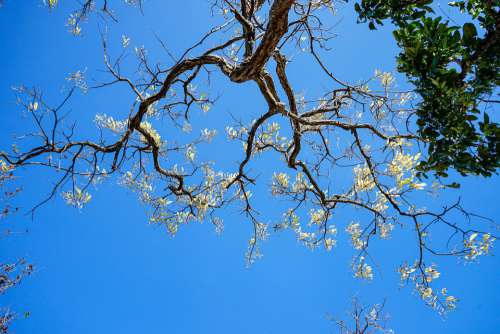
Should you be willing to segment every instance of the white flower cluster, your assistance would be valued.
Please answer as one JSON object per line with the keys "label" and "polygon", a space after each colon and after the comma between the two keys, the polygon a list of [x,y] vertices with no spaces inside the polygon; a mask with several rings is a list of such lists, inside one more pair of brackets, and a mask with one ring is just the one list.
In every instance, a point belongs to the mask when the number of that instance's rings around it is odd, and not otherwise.
{"label": "white flower cluster", "polygon": [[195,160],[196,156],[196,147],[193,145],[188,145],[185,154],[185,156],[188,161],[192,162]]}
{"label": "white flower cluster", "polygon": [[[146,121],[142,121],[144,122],[141,122],[141,127],[143,131],[144,131],[152,137],[154,142],[158,147],[162,147],[163,143],[159,134],[150,122]],[[145,136],[141,134],[140,137],[141,141],[145,144],[150,144]]]}
{"label": "white flower cluster", "polygon": [[388,239],[390,236],[390,234],[394,228],[394,225],[390,223],[380,223],[378,224],[379,234],[380,238],[384,239]]}
{"label": "white flower cluster", "polygon": [[266,128],[256,137],[256,141],[255,150],[258,151],[263,151],[272,147],[277,147],[282,150],[284,150],[289,146],[289,142],[286,137],[280,135],[280,126],[278,122],[273,122],[268,124]]}
{"label": "white flower cluster", "polygon": [[73,83],[75,87],[79,88],[83,93],[87,93],[88,89],[88,86],[85,75],[85,70],[83,71],[79,70],[73,73],[70,73],[66,80]]}
{"label": "white flower cluster", "polygon": [[347,226],[346,231],[351,237],[351,242],[354,248],[358,250],[364,249],[363,248],[367,245],[365,241],[361,239],[362,231],[360,227],[360,224],[356,222],[352,222]]}
{"label": "white flower cluster", "polygon": [[242,138],[242,136],[249,132],[248,131],[245,127],[239,127],[237,130],[236,128],[227,126],[229,127],[226,127],[226,131],[228,138],[228,139],[233,140],[237,139]]}
{"label": "white flower cluster", "polygon": [[203,139],[204,140],[208,143],[210,143],[212,140],[217,134],[217,130],[215,129],[210,129],[204,128],[206,129],[201,130],[201,135]]}
{"label": "white flower cluster", "polygon": [[[277,225],[281,228],[291,228],[296,235],[298,241],[305,245],[307,247],[312,249],[318,247],[320,244],[316,233],[304,231],[300,223],[299,218],[295,213],[293,209],[290,209],[283,214],[283,223]],[[309,226],[316,225],[320,225],[321,233],[324,233],[325,224],[326,222],[326,212],[322,209],[310,210],[310,217]],[[323,243],[326,250],[330,251],[336,244],[336,240],[331,238],[337,234],[337,228],[332,224],[326,228],[326,233],[323,237]]]}
{"label": "white flower cluster", "polygon": [[84,207],[91,199],[92,197],[88,192],[81,189],[75,186],[73,191],[71,191],[63,192],[62,195],[66,202],[66,204],[74,206],[80,209]]}
{"label": "white flower cluster", "polygon": [[487,255],[492,247],[494,242],[496,239],[488,233],[482,234],[482,238],[478,238],[479,233],[472,233],[469,238],[464,241],[464,245],[467,249],[467,253],[464,257],[468,260],[475,260],[478,256]]}
{"label": "white flower cluster", "polygon": [[269,235],[268,230],[267,232],[268,225],[263,223],[254,222],[254,226],[255,232],[254,236],[249,239],[248,247],[245,256],[247,263],[247,265],[251,265],[256,260],[262,257],[263,255],[259,247],[259,241],[263,241],[267,239]]}
{"label": "white flower cluster", "polygon": [[360,256],[358,262],[353,266],[354,272],[354,277],[368,280],[372,280],[374,276],[372,267],[365,262],[365,258],[364,256]]}
{"label": "white flower cluster", "polygon": [[104,128],[109,130],[116,134],[121,133],[126,130],[127,126],[127,121],[122,121],[116,120],[111,116],[109,116],[105,114],[96,114],[94,121],[97,127],[102,128],[100,129]]}
{"label": "white flower cluster", "polygon": [[355,178],[354,185],[354,189],[358,192],[368,191],[373,189],[376,185],[374,180],[373,179],[370,168],[366,165],[362,167],[358,166],[354,167]]}
{"label": "white flower cluster", "polygon": [[153,196],[152,194],[154,190],[152,180],[152,176],[146,174],[139,177],[135,176],[131,171],[127,171],[121,178],[119,182],[122,185],[138,193],[140,201],[146,204],[150,204],[153,200]]}
{"label": "white flower cluster", "polygon": [[402,282],[412,281],[415,285],[416,290],[424,302],[432,307],[442,314],[455,308],[458,301],[456,297],[448,294],[447,289],[443,287],[440,291],[433,289],[430,285],[431,282],[440,278],[441,274],[437,269],[435,264],[423,268],[423,273],[421,267],[416,262],[412,267],[405,264],[399,268],[400,277]]}
{"label": "white flower cluster", "polygon": [[278,195],[286,193],[284,192],[289,192],[294,194],[298,194],[302,193],[311,187],[305,178],[303,173],[298,172],[295,177],[294,182],[290,185],[290,176],[285,173],[274,173],[272,182],[271,187],[271,191],[273,195]]}
{"label": "white flower cluster", "polygon": [[300,172],[296,174],[296,175],[294,183],[292,185],[292,191],[295,193],[300,193],[310,188],[310,185],[309,185],[304,177],[303,173]]}
{"label": "white flower cluster", "polygon": [[129,46],[131,39],[125,35],[122,35],[122,46],[123,48],[127,48]]}
{"label": "white flower cluster", "polygon": [[323,209],[311,209],[310,212],[310,218],[309,225],[321,225],[326,222],[327,218],[327,212]]}
{"label": "white flower cluster", "polygon": [[387,205],[388,201],[387,197],[382,193],[381,192],[377,192],[377,197],[376,201],[372,207],[375,210],[380,213],[382,213],[387,210],[389,206]]}
{"label": "white flower cluster", "polygon": [[377,77],[380,81],[381,84],[386,88],[390,87],[395,81],[395,79],[391,72],[383,72],[379,70],[376,70],[375,73],[375,77]]}
{"label": "white flower cluster", "polygon": [[[79,24],[79,20],[80,22],[81,18],[78,13],[71,13],[67,20],[66,26],[67,25],[69,29],[68,31],[72,34],[76,36],[80,35],[82,31],[81,27]],[[49,2],[58,2],[53,0],[49,0]]]}
{"label": "white flower cluster", "polygon": [[393,160],[389,164],[387,169],[389,174],[396,177],[396,185],[398,189],[403,189],[406,185],[413,189],[419,190],[423,190],[426,185],[425,183],[416,182],[415,173],[415,168],[420,158],[420,152],[413,156],[407,153],[403,153],[397,150]]}
{"label": "white flower cluster", "polygon": [[4,160],[0,159],[0,173],[5,174],[9,172],[13,169],[13,166],[10,165],[5,162]]}
{"label": "white flower cluster", "polygon": [[272,194],[275,195],[282,194],[288,188],[289,184],[290,176],[285,173],[274,173],[271,188]]}

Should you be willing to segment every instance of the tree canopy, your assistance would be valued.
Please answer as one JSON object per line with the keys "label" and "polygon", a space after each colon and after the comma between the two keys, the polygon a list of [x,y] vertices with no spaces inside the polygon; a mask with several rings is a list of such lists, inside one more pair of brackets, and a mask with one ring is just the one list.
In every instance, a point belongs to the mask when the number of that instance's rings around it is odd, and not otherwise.
{"label": "tree canopy", "polygon": [[[377,278],[373,245],[399,236],[397,230],[408,231],[412,258],[401,258],[396,269],[401,285],[409,285],[422,301],[443,315],[457,307],[458,298],[440,281],[441,271],[435,258],[448,257],[471,263],[490,253],[499,231],[494,221],[466,208],[468,203],[436,201],[438,194],[458,188],[463,176],[494,177],[499,166],[500,130],[494,114],[498,105],[500,38],[500,3],[496,1],[460,1],[448,3],[451,17],[434,0],[346,1],[316,0],[211,0],[206,33],[195,38],[179,29],[192,44],[184,50],[169,49],[169,37],[152,33],[163,54],[153,54],[126,33],[116,33],[112,27],[120,22],[121,6],[132,6],[144,14],[148,4],[139,0],[113,1],[86,0],[81,2],[49,0],[44,3],[50,12],[67,11],[67,28],[72,35],[85,37],[87,27],[97,23],[104,58],[102,69],[81,69],[69,74],[59,99],[45,93],[45,87],[30,87],[28,83],[13,88],[18,108],[26,117],[21,121],[32,128],[0,151],[0,186],[15,175],[27,175],[41,169],[51,182],[47,196],[42,195],[29,211],[32,216],[59,197],[67,204],[84,211],[100,184],[114,182],[133,192],[148,211],[148,222],[175,236],[188,224],[209,222],[222,234],[225,212],[236,209],[252,228],[244,258],[249,266],[262,256],[264,242],[272,232],[292,234],[304,247],[335,252],[337,243],[347,237],[354,252],[350,266],[354,277],[368,282]],[[346,8],[355,9],[357,23],[367,25],[374,40],[383,29],[392,30],[397,48],[397,75],[386,69],[377,69],[371,78],[341,78],[335,65],[335,15]],[[339,321],[340,330],[349,333],[365,333],[360,321],[384,334],[387,330],[380,324],[379,305],[370,313],[354,311],[355,331]],[[226,94],[238,95],[238,107],[210,122],[212,114],[221,112]],[[115,101],[117,107],[96,111],[85,106],[86,99],[105,102]],[[262,213],[263,199],[273,203],[273,210]],[[20,259],[19,266],[27,266],[19,280],[34,269]],[[306,82],[304,68],[314,83]],[[81,123],[93,123],[93,130]],[[3,282],[14,282],[7,275]]]}

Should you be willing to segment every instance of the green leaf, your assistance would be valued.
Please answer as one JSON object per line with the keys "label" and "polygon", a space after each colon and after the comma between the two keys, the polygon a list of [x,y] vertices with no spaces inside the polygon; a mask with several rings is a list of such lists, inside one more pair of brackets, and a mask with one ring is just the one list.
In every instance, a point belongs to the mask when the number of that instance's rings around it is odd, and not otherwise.
{"label": "green leaf", "polygon": [[471,23],[465,23],[463,26],[463,40],[466,41],[472,41],[473,38],[477,36],[477,31],[475,25]]}
{"label": "green leaf", "polygon": [[486,113],[484,113],[484,123],[487,124],[490,122],[489,115]]}

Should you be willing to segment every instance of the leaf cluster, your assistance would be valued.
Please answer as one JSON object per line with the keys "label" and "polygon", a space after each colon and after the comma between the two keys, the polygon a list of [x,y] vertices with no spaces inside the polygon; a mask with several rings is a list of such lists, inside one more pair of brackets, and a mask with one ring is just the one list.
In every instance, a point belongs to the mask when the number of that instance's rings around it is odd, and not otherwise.
{"label": "leaf cluster", "polygon": [[433,170],[438,176],[447,176],[447,169],[454,169],[463,175],[471,174],[489,176],[495,173],[500,164],[500,129],[497,122],[493,122],[487,113],[499,102],[491,98],[498,88],[500,81],[500,1],[464,1],[450,2],[449,6],[454,7],[464,14],[468,22],[459,27],[436,15],[432,7],[433,1],[415,1],[393,0],[389,1],[367,0],[354,5],[361,22],[368,22],[371,29],[376,29],[376,25],[382,25],[384,20],[390,20],[396,27],[393,33],[397,43],[401,50],[397,58],[399,71],[405,73],[422,98],[417,107],[419,133],[428,143],[428,159],[419,165],[421,175]]}

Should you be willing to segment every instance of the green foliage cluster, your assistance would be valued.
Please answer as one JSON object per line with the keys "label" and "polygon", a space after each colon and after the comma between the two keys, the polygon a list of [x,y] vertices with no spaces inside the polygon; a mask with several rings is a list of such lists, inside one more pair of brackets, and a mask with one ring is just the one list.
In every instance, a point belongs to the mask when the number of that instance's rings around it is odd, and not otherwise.
{"label": "green foliage cluster", "polygon": [[434,0],[364,0],[354,5],[361,22],[367,22],[372,31],[385,20],[390,20],[396,27],[394,34],[397,44],[402,49],[398,57],[398,71],[405,73],[422,98],[417,111],[419,131],[428,143],[428,159],[419,165],[420,175],[425,176],[427,171],[433,171],[439,176],[447,176],[447,169],[452,168],[464,175],[470,174],[488,176],[494,174],[500,165],[500,129],[498,123],[491,121],[486,111],[488,107],[499,102],[491,100],[492,95],[497,94],[500,81],[500,0],[476,0],[449,2],[449,6],[454,7],[467,17],[467,23],[459,27],[436,15],[432,7]]}

